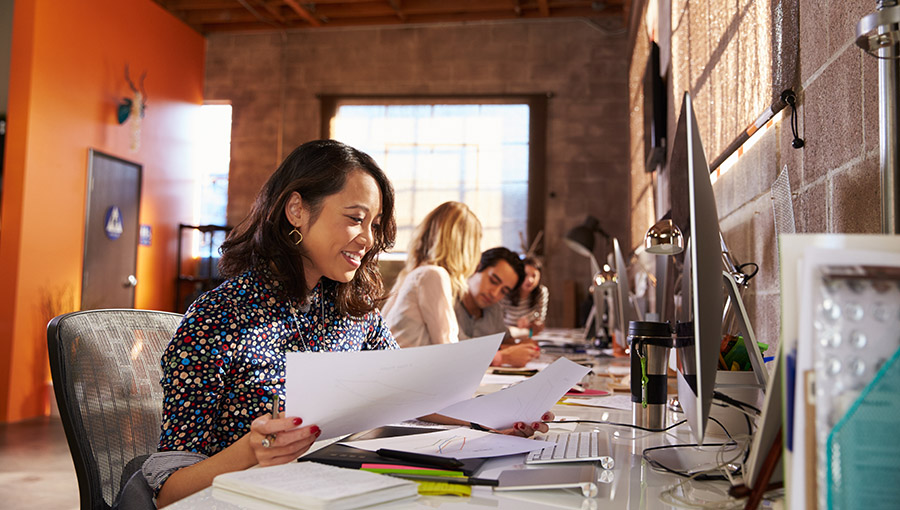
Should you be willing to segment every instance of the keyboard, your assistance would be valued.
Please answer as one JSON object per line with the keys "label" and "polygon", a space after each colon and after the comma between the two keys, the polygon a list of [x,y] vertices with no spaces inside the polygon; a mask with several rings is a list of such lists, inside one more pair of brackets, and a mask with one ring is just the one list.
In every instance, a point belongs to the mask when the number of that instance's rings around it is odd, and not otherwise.
{"label": "keyboard", "polygon": [[600,434],[598,431],[564,433],[553,432],[534,438],[554,443],[556,445],[529,452],[524,463],[531,464],[570,462],[581,462],[598,461],[603,469],[614,469],[614,460],[609,454],[610,450],[606,434]]}

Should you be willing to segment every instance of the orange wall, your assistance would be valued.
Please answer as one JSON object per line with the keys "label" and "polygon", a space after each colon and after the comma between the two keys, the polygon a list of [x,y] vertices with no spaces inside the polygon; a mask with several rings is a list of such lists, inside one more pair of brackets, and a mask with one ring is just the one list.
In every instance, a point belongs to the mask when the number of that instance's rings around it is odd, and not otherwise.
{"label": "orange wall", "polygon": [[[177,223],[191,223],[191,127],[202,101],[205,39],[149,0],[80,0],[72,3],[49,0],[16,0],[14,12],[6,160],[0,218],[0,421],[10,422],[45,414],[49,406],[47,383],[46,322],[52,315],[76,308],[80,300],[88,152],[89,147],[144,165],[140,222],[153,228],[152,245],[138,249],[136,308],[171,310],[174,290]],[[141,147],[136,153],[129,150],[131,126],[116,123],[116,102],[131,93],[123,75],[126,62],[135,83],[145,70],[148,105],[142,125]]]}

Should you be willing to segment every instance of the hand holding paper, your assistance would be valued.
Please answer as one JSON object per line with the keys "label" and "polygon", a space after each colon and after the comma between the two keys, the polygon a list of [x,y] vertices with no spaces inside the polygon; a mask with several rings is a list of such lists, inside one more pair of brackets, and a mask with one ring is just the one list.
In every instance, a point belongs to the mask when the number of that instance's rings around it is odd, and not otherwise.
{"label": "hand holding paper", "polygon": [[541,420],[542,414],[551,408],[571,387],[577,383],[588,373],[590,369],[564,358],[560,358],[552,364],[527,380],[494,393],[459,402],[443,409],[439,413],[450,417],[478,423],[496,429],[510,428],[515,422],[532,423]]}
{"label": "hand holding paper", "polygon": [[472,398],[504,335],[496,334],[463,342],[383,351],[304,353],[287,353],[285,416],[300,417],[305,424],[317,424],[322,432],[322,440],[426,415],[455,402]]}

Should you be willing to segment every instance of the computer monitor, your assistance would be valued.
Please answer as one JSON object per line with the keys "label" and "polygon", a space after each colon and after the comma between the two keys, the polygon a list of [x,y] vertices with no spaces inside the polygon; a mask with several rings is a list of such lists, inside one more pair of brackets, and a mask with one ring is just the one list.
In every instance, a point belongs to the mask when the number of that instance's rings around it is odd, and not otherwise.
{"label": "computer monitor", "polygon": [[615,341],[620,347],[627,348],[627,338],[628,325],[630,321],[641,320],[631,302],[631,294],[626,263],[617,238],[613,238],[613,252],[612,256],[615,270],[617,274],[616,285],[616,290],[614,293],[614,319]]}
{"label": "computer monitor", "polygon": [[670,170],[674,176],[680,172],[686,173],[688,205],[686,210],[677,208],[673,200],[673,219],[682,230],[687,240],[684,258],[683,282],[686,287],[682,300],[684,304],[682,319],[686,319],[687,336],[693,336],[693,342],[679,349],[678,378],[678,397],[696,442],[701,445],[705,433],[715,384],[718,358],[720,347],[724,296],[723,291],[722,258],[717,209],[706,159],[689,93],[685,93],[675,135]]}

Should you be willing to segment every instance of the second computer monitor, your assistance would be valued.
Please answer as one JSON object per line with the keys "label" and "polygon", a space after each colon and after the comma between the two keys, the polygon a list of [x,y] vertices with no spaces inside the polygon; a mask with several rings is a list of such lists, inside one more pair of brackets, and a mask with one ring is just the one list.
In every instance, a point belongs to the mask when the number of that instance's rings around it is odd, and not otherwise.
{"label": "second computer monitor", "polygon": [[614,303],[615,313],[614,320],[616,333],[615,338],[616,343],[622,347],[627,349],[627,335],[629,322],[635,320],[639,320],[635,313],[630,300],[631,295],[627,269],[622,251],[617,238],[612,238],[613,250],[613,258],[614,268],[617,274],[616,283],[616,290],[614,293]]}

